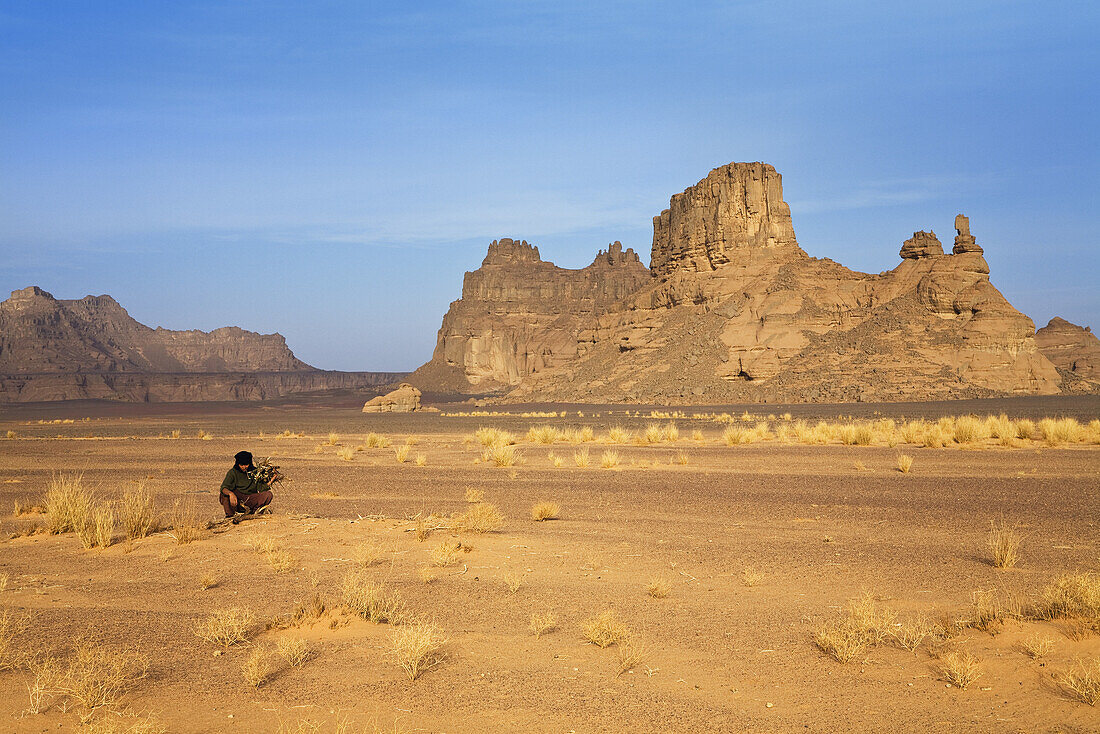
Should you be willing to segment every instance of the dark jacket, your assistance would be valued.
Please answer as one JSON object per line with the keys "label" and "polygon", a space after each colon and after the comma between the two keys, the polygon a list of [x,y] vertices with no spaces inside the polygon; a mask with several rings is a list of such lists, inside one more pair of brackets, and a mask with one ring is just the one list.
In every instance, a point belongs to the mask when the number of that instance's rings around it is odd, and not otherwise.
{"label": "dark jacket", "polygon": [[247,473],[234,466],[227,473],[221,485],[221,490],[229,490],[237,494],[252,494],[270,489],[267,485],[255,479],[249,477]]}

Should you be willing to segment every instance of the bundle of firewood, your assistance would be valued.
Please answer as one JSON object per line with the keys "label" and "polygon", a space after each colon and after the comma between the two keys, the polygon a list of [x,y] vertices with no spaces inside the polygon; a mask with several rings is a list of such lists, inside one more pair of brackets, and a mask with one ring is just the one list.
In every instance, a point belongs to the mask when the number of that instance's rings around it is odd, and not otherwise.
{"label": "bundle of firewood", "polygon": [[280,467],[272,463],[273,456],[268,458],[260,458],[254,462],[255,468],[249,472],[249,478],[256,479],[270,486],[282,480],[286,477],[279,471]]}

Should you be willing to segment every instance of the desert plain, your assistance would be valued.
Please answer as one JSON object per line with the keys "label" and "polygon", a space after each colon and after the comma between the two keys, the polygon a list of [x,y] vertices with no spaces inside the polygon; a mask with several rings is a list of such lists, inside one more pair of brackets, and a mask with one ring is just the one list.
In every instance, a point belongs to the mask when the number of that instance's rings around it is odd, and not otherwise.
{"label": "desert plain", "polygon": [[[933,403],[662,408],[616,405],[441,406],[442,413],[364,415],[353,395],[252,404],[136,404],[81,402],[5,406],[0,418],[0,605],[3,609],[0,727],[3,731],[342,732],[881,731],[1100,732],[1100,712],[1069,687],[1100,657],[1096,618],[1050,607],[1057,594],[1094,594],[1100,569],[1100,446],[1087,427],[1100,413],[1097,396],[1047,397]],[[239,449],[274,458],[288,478],[276,486],[272,514],[219,525],[218,484]],[[51,483],[76,478],[95,504],[115,515],[105,543],[50,531],[45,499]],[[986,416],[1016,419],[1074,418],[1084,432],[1074,442],[990,435]],[[945,426],[942,447],[906,440],[906,424],[968,414],[981,418],[976,437],[959,442]],[[127,538],[121,513],[136,491],[152,496],[157,520],[148,536]],[[991,526],[1020,543],[1014,566],[997,568],[990,545]],[[409,631],[425,633],[420,655],[408,656]],[[118,683],[96,704],[97,674]],[[556,504],[548,519],[534,521],[531,510],[540,502]],[[219,641],[209,622],[242,622]],[[814,444],[802,440],[821,420],[831,423]],[[843,664],[827,645],[843,638],[849,643]]]}

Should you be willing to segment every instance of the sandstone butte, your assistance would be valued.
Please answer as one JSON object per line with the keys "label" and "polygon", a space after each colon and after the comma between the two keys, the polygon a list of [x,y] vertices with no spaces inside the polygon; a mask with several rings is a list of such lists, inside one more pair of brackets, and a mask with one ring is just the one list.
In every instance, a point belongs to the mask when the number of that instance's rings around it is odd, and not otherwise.
{"label": "sandstone butte", "polygon": [[672,199],[669,208],[653,219],[652,259],[647,269],[634,251],[614,243],[587,267],[569,271],[542,260],[537,247],[508,238],[493,242],[479,270],[465,274],[461,296],[444,316],[432,359],[407,378],[424,390],[493,395],[500,401],[622,402],[688,403],[930,400],[1100,390],[1096,337],[1058,318],[1037,335],[1032,320],[1015,309],[990,282],[989,267],[965,216],[958,215],[950,254],[933,232],[918,231],[900,247],[901,263],[879,275],[856,272],[828,258],[811,257],[798,245],[780,176],[771,165],[757,162],[726,164]]}
{"label": "sandstone butte", "polygon": [[321,371],[297,359],[279,334],[264,335],[231,326],[209,332],[154,329],[137,322],[110,296],[90,296],[77,300],[57,300],[49,293],[33,286],[12,292],[10,299],[0,303],[0,402],[18,402],[99,398],[157,402],[180,401],[259,400],[293,393],[341,388],[368,387],[397,382],[404,373],[350,373]]}

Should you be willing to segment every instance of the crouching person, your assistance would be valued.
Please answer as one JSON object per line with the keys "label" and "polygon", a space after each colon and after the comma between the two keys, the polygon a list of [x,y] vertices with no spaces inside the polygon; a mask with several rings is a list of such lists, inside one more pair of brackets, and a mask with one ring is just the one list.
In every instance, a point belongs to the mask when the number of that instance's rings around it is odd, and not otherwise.
{"label": "crouching person", "polygon": [[256,478],[252,453],[243,450],[234,456],[234,466],[227,472],[220,489],[219,500],[227,519],[232,518],[233,524],[237,524],[243,514],[266,513],[273,498],[273,493],[268,485]]}

